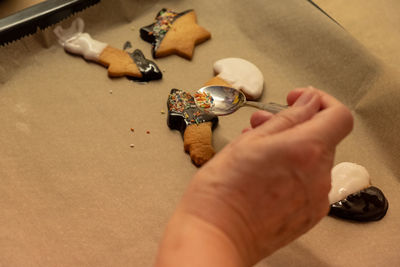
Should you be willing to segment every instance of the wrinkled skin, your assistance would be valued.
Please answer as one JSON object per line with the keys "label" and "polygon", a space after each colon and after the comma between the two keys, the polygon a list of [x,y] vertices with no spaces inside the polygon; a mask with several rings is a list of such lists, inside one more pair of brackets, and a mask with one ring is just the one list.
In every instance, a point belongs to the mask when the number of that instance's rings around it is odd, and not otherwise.
{"label": "wrinkled skin", "polygon": [[253,114],[250,120],[251,127],[247,129],[197,172],[187,189],[176,211],[169,224],[162,242],[157,260],[157,266],[185,266],[186,259],[192,262],[197,257],[200,266],[250,266],[297,238],[317,224],[329,211],[328,195],[331,183],[330,174],[333,164],[336,145],[352,130],[353,120],[350,111],[341,103],[327,94],[312,88],[293,90],[286,98],[290,108],[275,115],[264,111],[259,111]]}

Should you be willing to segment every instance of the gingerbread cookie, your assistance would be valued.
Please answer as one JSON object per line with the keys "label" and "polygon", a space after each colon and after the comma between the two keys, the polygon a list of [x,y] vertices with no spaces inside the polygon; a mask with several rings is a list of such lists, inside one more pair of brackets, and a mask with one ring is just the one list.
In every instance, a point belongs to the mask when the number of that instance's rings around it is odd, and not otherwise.
{"label": "gingerbread cookie", "polygon": [[[168,99],[168,126],[172,129],[180,130],[184,138],[184,150],[190,153],[192,160],[197,166],[201,166],[210,159],[215,153],[212,144],[212,130],[217,126],[218,120],[217,116],[206,111],[207,107],[201,105],[209,105],[212,101],[212,97],[196,93],[194,97],[188,93],[177,89],[172,89]],[[233,87],[237,86],[237,89],[241,89],[249,93],[255,97],[259,97],[262,93],[263,77],[260,71],[251,63],[245,60],[237,58],[228,58],[217,61],[214,65],[214,71],[218,74],[203,85],[206,86],[217,85],[222,86]],[[246,81],[247,78],[251,81]],[[196,97],[197,106],[195,102]],[[203,99],[205,101],[198,101]]]}
{"label": "gingerbread cookie", "polygon": [[[134,77],[138,79],[146,78],[150,75],[144,75],[138,66],[138,64],[132,56],[125,51],[112,47],[105,43],[92,39],[88,33],[84,33],[84,21],[79,18],[72,22],[71,27],[67,29],[63,29],[61,26],[57,26],[54,31],[59,40],[59,42],[67,52],[74,54],[82,55],[87,60],[96,62],[108,68],[108,75],[111,77],[118,77],[125,76]],[[161,73],[158,68],[152,69],[152,70],[152,71]],[[153,77],[161,78],[163,75],[154,75]]]}
{"label": "gingerbread cookie", "polygon": [[170,128],[180,131],[183,136],[184,142],[184,150],[189,153],[192,160],[196,166],[200,166],[207,162],[215,153],[212,144],[212,130],[218,125],[218,117],[210,113],[207,113],[200,109],[195,105],[193,96],[191,94],[179,89],[172,89],[168,97],[167,105],[168,109],[168,116],[167,123]]}
{"label": "gingerbread cookie", "polygon": [[263,91],[264,83],[264,79],[263,75],[259,69],[252,63],[246,60],[239,58],[225,58],[215,62],[213,67],[214,71],[217,75],[211,83],[215,82],[218,84],[206,84],[209,85],[218,85],[229,86],[242,91],[245,95],[247,99],[251,100],[255,100],[261,97]]}
{"label": "gingerbread cookie", "polygon": [[368,171],[362,166],[354,163],[346,162],[342,162],[334,167],[331,172],[332,186],[329,196],[329,200],[331,205],[329,214],[332,216],[350,220],[361,221],[373,221],[382,219],[386,214],[388,207],[388,202],[381,190],[376,187],[371,185],[370,177]]}
{"label": "gingerbread cookie", "polygon": [[211,34],[207,30],[197,24],[197,19],[194,10],[189,10],[179,13],[163,8],[157,15],[153,24],[140,28],[140,35],[143,40],[152,44],[152,53],[154,58],[159,58],[174,54],[183,57],[187,59],[191,59],[193,55],[195,45],[199,44],[211,38]]}

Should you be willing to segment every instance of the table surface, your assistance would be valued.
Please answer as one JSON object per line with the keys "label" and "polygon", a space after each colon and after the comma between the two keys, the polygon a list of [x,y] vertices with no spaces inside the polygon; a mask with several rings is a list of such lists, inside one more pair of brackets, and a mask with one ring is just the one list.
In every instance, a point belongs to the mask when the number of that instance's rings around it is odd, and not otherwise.
{"label": "table surface", "polygon": [[[0,48],[0,175],[0,266],[151,266],[163,229],[186,186],[197,169],[184,151],[181,133],[168,129],[166,122],[166,99],[171,88],[178,88],[193,92],[213,77],[212,65],[218,58],[239,57],[249,60],[259,67],[265,78],[264,93],[260,101],[283,102],[291,88],[312,85],[334,95],[351,108],[355,119],[355,129],[337,148],[336,162],[349,161],[365,165],[372,176],[372,183],[382,189],[389,201],[389,212],[382,221],[369,223],[354,223],[326,217],[317,226],[297,240],[261,262],[257,266],[399,266],[400,178],[398,133],[400,129],[398,103],[400,99],[398,70],[400,55],[397,49],[400,21],[395,15],[397,1],[351,1],[314,0],[343,27],[336,24],[306,1],[288,0],[275,1],[255,0],[243,6],[240,1],[116,0],[103,0],[98,4],[58,24],[67,26],[78,16],[85,20],[87,32],[94,38],[120,48],[128,40],[151,59],[150,45],[139,38],[139,27],[150,24],[160,8],[169,7],[178,11],[194,8],[198,16],[198,22],[212,33],[212,39],[198,46],[191,62],[175,56],[154,60],[163,71],[163,80],[140,84],[124,79],[109,79],[104,67],[63,52],[52,32],[53,27]],[[244,107],[232,115],[220,118],[220,122],[213,135],[214,148],[219,151],[249,125],[249,117],[255,109]]]}

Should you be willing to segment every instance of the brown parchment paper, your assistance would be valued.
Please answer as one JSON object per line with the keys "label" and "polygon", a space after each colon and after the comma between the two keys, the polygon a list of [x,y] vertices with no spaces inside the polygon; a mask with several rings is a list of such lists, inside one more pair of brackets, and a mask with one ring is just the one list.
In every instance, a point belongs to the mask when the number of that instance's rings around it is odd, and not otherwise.
{"label": "brown parchment paper", "polygon": [[[371,175],[373,184],[382,189],[389,201],[389,212],[382,221],[369,223],[353,223],[327,217],[308,233],[263,261],[257,266],[400,266],[399,152],[400,146],[398,141],[399,123],[400,82],[396,64],[384,60],[392,56],[371,51],[369,40],[353,33],[372,30],[374,22],[369,27],[353,26],[359,21],[340,21],[342,28],[306,1],[290,0],[255,0],[246,2],[229,0],[211,1],[181,1],[177,0],[153,1],[104,0],[99,4],[60,23],[67,27],[77,15],[85,19],[87,32],[95,39],[120,48],[128,39],[151,59],[150,45],[139,38],[139,28],[151,23],[156,13],[164,6],[180,11],[192,8],[197,12],[199,24],[211,31],[213,39],[198,46],[192,61],[173,56],[155,60],[164,73],[164,80],[141,84],[123,79],[109,79],[103,67],[64,52],[56,41],[51,28],[0,49],[0,266],[151,266],[165,225],[196,169],[183,149],[182,137],[179,132],[169,130],[166,124],[166,99],[171,88],[180,88],[193,92],[213,76],[212,63],[224,57],[240,57],[255,63],[265,75],[265,88],[261,101],[284,102],[287,94],[292,88],[311,85],[324,90],[346,103],[352,110],[355,117],[355,130],[338,147],[336,161],[352,161],[366,166]],[[254,108],[244,107],[234,114],[221,118],[213,138],[215,149],[220,150],[247,126]],[[346,7],[330,6],[340,18]],[[382,43],[398,37],[393,29],[393,35],[387,33]],[[379,13],[367,18],[378,23],[382,18]],[[392,49],[393,57],[399,56],[398,50]]]}

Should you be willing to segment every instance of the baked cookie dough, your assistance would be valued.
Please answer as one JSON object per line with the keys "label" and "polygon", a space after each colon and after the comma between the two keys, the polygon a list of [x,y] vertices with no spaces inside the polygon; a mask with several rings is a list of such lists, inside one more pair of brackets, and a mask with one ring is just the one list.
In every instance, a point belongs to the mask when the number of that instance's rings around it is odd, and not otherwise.
{"label": "baked cookie dough", "polygon": [[183,137],[184,143],[184,150],[189,153],[193,163],[197,166],[201,166],[207,162],[215,153],[212,143],[212,130],[218,125],[218,117],[210,113],[207,113],[197,107],[191,94],[182,90],[176,89],[171,89],[167,102],[168,114],[167,125],[168,123],[169,128],[180,131]]}
{"label": "baked cookie dough", "polygon": [[[177,89],[172,89],[169,95],[167,103],[168,111],[168,118],[167,123],[169,127],[180,131],[184,138],[184,150],[190,154],[191,158],[195,165],[200,166],[207,162],[215,153],[212,144],[212,131],[217,125],[218,121],[218,117],[212,113],[206,111],[207,106],[202,107],[202,105],[209,105],[212,101],[212,97],[205,95],[194,95],[194,98],[190,93]],[[258,98],[262,94],[264,79],[260,70],[253,64],[243,59],[237,58],[225,58],[214,63],[214,71],[217,74],[202,86],[210,86],[214,85],[232,87],[241,90],[254,98]],[[203,100],[199,106],[199,99]],[[197,106],[195,102],[196,97]]]}
{"label": "baked cookie dough", "polygon": [[197,24],[197,18],[195,13],[192,9],[179,13],[163,8],[157,15],[153,24],[140,28],[140,35],[143,40],[152,44],[152,53],[154,58],[158,58],[168,56],[174,54],[190,60],[193,56],[195,46],[211,38],[211,34],[205,29]]}
{"label": "baked cookie dough", "polygon": [[[96,62],[108,68],[108,75],[111,77],[118,77],[127,76],[145,80],[154,79],[160,79],[162,75],[158,67],[150,69],[153,74],[146,73],[141,66],[144,59],[143,53],[138,51],[133,54],[130,54],[123,50],[112,47],[106,43],[95,40],[87,33],[83,32],[84,28],[84,21],[78,18],[74,20],[69,28],[65,29],[58,25],[54,30],[59,42],[67,52],[83,56],[87,60]],[[153,61],[152,65],[156,66]]]}

